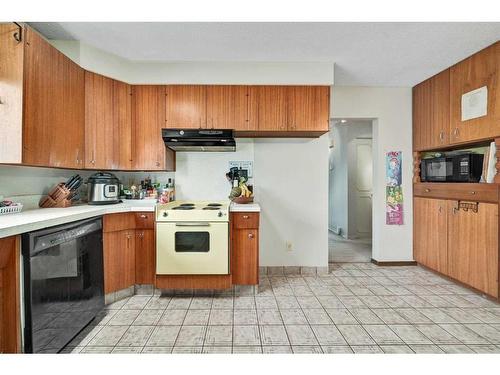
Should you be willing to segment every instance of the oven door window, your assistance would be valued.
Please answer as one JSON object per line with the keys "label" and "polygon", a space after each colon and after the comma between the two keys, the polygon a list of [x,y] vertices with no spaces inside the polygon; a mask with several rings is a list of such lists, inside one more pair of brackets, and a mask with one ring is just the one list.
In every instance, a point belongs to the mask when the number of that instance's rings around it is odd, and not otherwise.
{"label": "oven door window", "polygon": [[175,232],[175,252],[182,253],[206,253],[210,251],[210,237],[209,232],[203,231],[184,231],[180,232]]}

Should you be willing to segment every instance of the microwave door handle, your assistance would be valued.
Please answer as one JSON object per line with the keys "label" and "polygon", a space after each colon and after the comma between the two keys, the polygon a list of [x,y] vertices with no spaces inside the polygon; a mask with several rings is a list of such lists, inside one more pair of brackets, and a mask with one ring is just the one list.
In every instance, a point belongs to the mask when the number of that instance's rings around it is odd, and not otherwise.
{"label": "microwave door handle", "polygon": [[176,223],[175,225],[181,227],[206,227],[210,226],[210,223],[204,222],[184,222],[180,223]]}

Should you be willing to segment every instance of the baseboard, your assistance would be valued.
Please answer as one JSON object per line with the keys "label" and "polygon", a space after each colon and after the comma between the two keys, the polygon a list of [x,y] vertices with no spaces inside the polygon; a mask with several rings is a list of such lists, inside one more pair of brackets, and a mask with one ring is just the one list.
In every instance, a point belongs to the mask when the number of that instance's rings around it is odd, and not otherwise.
{"label": "baseboard", "polygon": [[418,262],[414,261],[378,261],[372,258],[371,261],[373,263],[379,266],[416,266]]}

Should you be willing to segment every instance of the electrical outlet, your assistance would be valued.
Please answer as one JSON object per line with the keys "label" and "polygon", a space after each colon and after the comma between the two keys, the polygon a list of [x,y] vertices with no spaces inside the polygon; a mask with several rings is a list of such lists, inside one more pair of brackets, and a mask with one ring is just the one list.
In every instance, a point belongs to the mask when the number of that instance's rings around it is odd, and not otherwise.
{"label": "electrical outlet", "polygon": [[293,249],[293,245],[291,241],[286,241],[285,243],[286,251],[291,252]]}

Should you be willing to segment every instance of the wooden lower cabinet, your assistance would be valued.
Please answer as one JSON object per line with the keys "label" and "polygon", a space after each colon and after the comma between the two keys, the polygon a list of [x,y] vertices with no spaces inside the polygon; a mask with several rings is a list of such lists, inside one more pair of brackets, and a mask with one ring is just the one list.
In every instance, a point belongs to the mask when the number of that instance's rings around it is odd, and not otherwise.
{"label": "wooden lower cabinet", "polygon": [[253,213],[235,213],[231,214],[232,231],[231,236],[231,267],[232,283],[236,285],[257,285],[259,282],[259,213],[251,212]]}
{"label": "wooden lower cabinet", "polygon": [[104,241],[103,245],[104,251],[104,289],[106,294],[130,287],[135,284],[135,229],[129,230],[120,230],[120,231],[104,233]]}
{"label": "wooden lower cabinet", "polygon": [[136,229],[135,234],[135,284],[154,284],[156,271],[155,262],[156,258],[155,243],[155,235],[153,229]]}
{"label": "wooden lower cabinet", "polygon": [[498,256],[498,205],[489,203],[479,203],[477,212],[457,210],[457,201],[448,201],[448,244],[449,276],[491,296],[498,297],[498,271],[499,267]]}
{"label": "wooden lower cabinet", "polygon": [[414,257],[417,262],[428,267],[444,274],[448,273],[448,259],[447,254],[448,248],[447,244],[448,236],[442,234],[447,232],[448,221],[447,214],[447,201],[438,199],[431,199],[416,197],[414,200]]}
{"label": "wooden lower cabinet", "polygon": [[19,287],[20,271],[20,248],[18,235],[0,239],[0,353],[18,353],[21,351],[20,315],[20,292]]}
{"label": "wooden lower cabinet", "polygon": [[[499,245],[498,240],[499,225],[498,218],[498,203],[464,202],[473,205],[466,211],[462,208],[458,209],[459,200],[449,200],[414,197],[414,257],[417,262],[493,297],[498,298]],[[477,204],[477,211],[472,208]]]}

